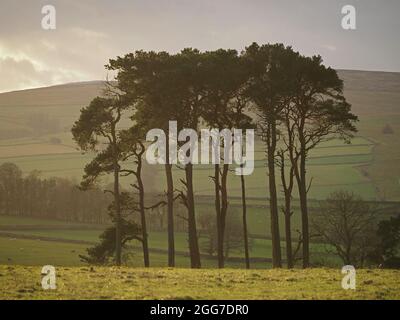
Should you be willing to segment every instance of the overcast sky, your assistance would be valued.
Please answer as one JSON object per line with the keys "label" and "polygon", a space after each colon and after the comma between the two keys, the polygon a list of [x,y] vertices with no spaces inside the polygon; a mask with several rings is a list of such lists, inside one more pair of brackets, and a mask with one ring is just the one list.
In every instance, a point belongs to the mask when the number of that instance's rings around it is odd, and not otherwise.
{"label": "overcast sky", "polygon": [[[68,82],[103,79],[107,76],[104,66],[110,58],[140,49],[176,52],[185,47],[194,47],[204,50],[220,48],[234,48],[240,50],[254,41],[259,43],[282,42],[307,55],[320,54],[328,66],[344,69],[400,71],[400,0],[209,0],[28,0],[0,0],[0,92]],[[357,15],[357,30],[344,30],[341,26],[341,8],[347,4],[355,5]],[[41,8],[48,3],[54,5],[57,11],[56,30],[43,30],[41,26]]]}

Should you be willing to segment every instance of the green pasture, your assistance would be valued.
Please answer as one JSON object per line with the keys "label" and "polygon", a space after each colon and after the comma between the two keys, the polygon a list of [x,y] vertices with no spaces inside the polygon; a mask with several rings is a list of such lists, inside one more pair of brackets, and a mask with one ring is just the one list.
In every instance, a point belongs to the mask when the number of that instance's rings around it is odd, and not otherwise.
{"label": "green pasture", "polygon": [[41,286],[41,266],[0,266],[0,299],[140,299],[168,300],[201,299],[307,299],[313,300],[320,299],[353,299],[357,300],[362,299],[368,300],[375,299],[400,299],[400,292],[399,271],[393,270],[361,269],[357,271],[356,290],[344,290],[341,285],[343,277],[339,268],[331,269],[325,268],[309,269],[279,270],[209,269],[198,270],[178,268],[163,268],[95,267],[56,267],[56,290],[43,290]]}
{"label": "green pasture", "polygon": [[[99,241],[98,237],[102,231],[102,227],[94,225],[90,230],[90,225],[68,224],[61,225],[59,221],[45,220],[29,218],[0,216],[0,264],[40,265],[45,264],[68,265],[82,265],[77,255],[84,254],[87,247]],[[167,266],[167,232],[149,232],[149,246],[151,250],[150,257],[153,266]],[[187,234],[183,232],[176,232],[175,237],[175,246],[177,253],[177,265],[182,267],[189,266]],[[271,241],[267,239],[251,238],[250,258],[270,258],[272,252]],[[311,243],[312,258],[315,263],[320,263],[329,261],[332,266],[338,263],[337,257],[327,254],[325,244]],[[142,262],[141,244],[136,241],[131,241],[126,251],[128,265],[141,266]],[[216,259],[203,257],[204,267],[216,267]],[[232,250],[228,257],[239,258],[245,257],[242,250]],[[265,268],[271,265],[267,262],[256,261],[251,264],[255,268]],[[243,267],[243,262],[228,261],[227,265],[231,267]],[[200,234],[199,240],[200,244],[207,239]],[[283,255],[285,248],[285,243],[283,239],[281,244]],[[5,230],[4,226],[13,227]],[[69,243],[72,239],[75,243]],[[70,228],[65,229],[66,225]]]}

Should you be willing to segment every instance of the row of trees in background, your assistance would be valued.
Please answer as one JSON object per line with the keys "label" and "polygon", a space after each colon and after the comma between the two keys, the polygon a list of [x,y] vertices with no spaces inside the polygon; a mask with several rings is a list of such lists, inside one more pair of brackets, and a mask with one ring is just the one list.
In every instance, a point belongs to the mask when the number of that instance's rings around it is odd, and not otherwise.
{"label": "row of trees in background", "polygon": [[[297,190],[300,201],[302,227],[300,240],[303,267],[308,267],[310,263],[307,193],[311,185],[306,173],[306,162],[309,152],[324,140],[335,137],[348,140],[356,130],[354,124],[358,118],[350,112],[350,107],[342,93],[343,85],[335,70],[324,66],[320,56],[306,57],[281,44],[260,46],[254,43],[240,54],[234,50],[222,50],[203,52],[194,49],[185,49],[177,54],[138,51],[109,61],[108,69],[117,72],[116,83],[109,84],[105,95],[94,99],[89,106],[82,109],[80,117],[72,129],[73,137],[83,151],[96,152],[96,157],[86,167],[82,186],[89,189],[103,173],[113,175],[113,188],[106,191],[113,195],[115,209],[113,215],[115,226],[115,262],[121,264],[121,227],[127,219],[121,212],[122,196],[119,181],[121,176],[129,174],[133,176],[132,186],[135,194],[131,201],[141,216],[141,237],[146,266],[149,266],[146,223],[146,209],[166,205],[168,212],[168,265],[172,267],[175,263],[174,228],[174,202],[178,200],[186,207],[190,259],[192,268],[201,268],[193,177],[193,166],[191,162],[183,166],[184,177],[177,186],[174,179],[168,151],[165,173],[167,179],[165,200],[155,204],[145,204],[143,200],[146,188],[141,179],[141,166],[147,130],[158,128],[169,134],[169,121],[174,120],[178,122],[178,131],[186,127],[198,133],[201,128],[236,129],[256,128],[264,143],[267,161],[269,212],[271,223],[273,267],[282,267],[281,240],[279,229],[278,178],[282,181],[285,203],[282,209],[285,216],[286,255],[289,267],[294,266],[290,219],[292,215],[291,202],[293,190]],[[214,183],[215,195],[215,217],[218,265],[224,267],[224,245],[228,205],[228,183],[230,166],[222,161],[223,165],[215,164],[210,183]],[[245,179],[242,178],[243,229],[247,245]],[[121,119],[128,117],[132,120],[130,129],[122,128]],[[246,264],[249,268],[248,248],[246,248]]]}
{"label": "row of trees in background", "polygon": [[[44,177],[40,171],[34,171],[25,174],[15,163],[6,162],[0,165],[0,215],[16,216],[58,220],[81,223],[110,224],[110,208],[113,198],[111,194],[105,192],[99,187],[94,187],[89,190],[82,190],[76,180],[57,177]],[[152,231],[165,231],[167,220],[166,207],[158,206],[151,210],[146,210],[148,229]],[[140,224],[140,216],[134,212],[134,206],[128,206],[124,215],[131,215],[136,223]],[[154,193],[148,193],[146,198],[149,203],[155,203],[162,200],[161,196]],[[185,209],[178,203],[174,203],[174,210],[175,216],[182,215]],[[176,228],[180,232],[186,230],[184,220],[177,220]],[[127,194],[128,190],[122,189],[123,194]],[[147,183],[152,179],[146,178]]]}
{"label": "row of trees in background", "polygon": [[105,223],[109,218],[107,212],[107,208],[110,202],[110,196],[105,196],[102,190],[94,188],[87,192],[83,192],[77,187],[76,182],[67,179],[59,178],[42,178],[37,170],[24,176],[19,167],[12,163],[3,163],[0,167],[0,214],[56,219],[78,222]]}

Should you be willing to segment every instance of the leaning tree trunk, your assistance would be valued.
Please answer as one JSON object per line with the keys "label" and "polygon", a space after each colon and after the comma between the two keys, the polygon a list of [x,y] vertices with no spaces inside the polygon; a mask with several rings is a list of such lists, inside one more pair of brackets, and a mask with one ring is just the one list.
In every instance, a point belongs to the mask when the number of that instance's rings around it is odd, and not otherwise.
{"label": "leaning tree trunk", "polygon": [[195,213],[194,197],[193,182],[193,167],[192,163],[188,163],[185,167],[187,193],[186,198],[187,196],[188,219],[189,247],[191,262],[191,268],[201,268],[201,265],[199,248],[197,232]]}
{"label": "leaning tree trunk", "polygon": [[[245,191],[245,181],[244,176],[242,170],[241,179],[241,185],[242,205],[242,211],[243,227],[244,247],[245,257],[246,269],[250,269],[249,247],[248,242],[247,218],[246,194]],[[243,168],[243,165],[240,166]]]}

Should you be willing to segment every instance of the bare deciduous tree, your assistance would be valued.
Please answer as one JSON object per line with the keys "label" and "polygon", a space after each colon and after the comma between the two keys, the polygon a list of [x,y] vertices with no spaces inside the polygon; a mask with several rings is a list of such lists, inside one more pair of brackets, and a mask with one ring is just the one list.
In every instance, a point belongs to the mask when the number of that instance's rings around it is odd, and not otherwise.
{"label": "bare deciduous tree", "polygon": [[320,212],[313,215],[312,223],[312,227],[316,234],[334,250],[328,249],[339,256],[344,264],[358,265],[363,266],[367,255],[375,234],[376,222],[374,209],[359,197],[348,191],[338,191],[331,194],[325,201],[321,202]]}

